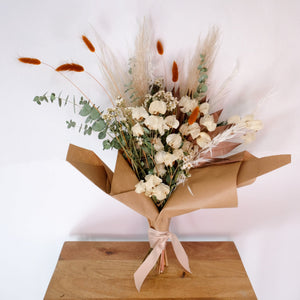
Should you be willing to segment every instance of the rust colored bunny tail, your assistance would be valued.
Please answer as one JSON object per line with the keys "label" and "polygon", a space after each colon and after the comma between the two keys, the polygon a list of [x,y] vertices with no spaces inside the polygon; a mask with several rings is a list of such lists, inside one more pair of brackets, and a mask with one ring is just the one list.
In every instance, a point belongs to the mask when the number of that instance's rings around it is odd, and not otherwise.
{"label": "rust colored bunny tail", "polygon": [[87,47],[91,52],[95,52],[95,48],[88,38],[86,36],[82,35],[82,39],[85,44]]}
{"label": "rust colored bunny tail", "polygon": [[83,72],[84,70],[84,69],[81,65],[72,63],[70,64],[65,64],[61,65],[55,69],[55,70],[59,72],[66,71]]}
{"label": "rust colored bunny tail", "polygon": [[39,59],[26,57],[22,57],[18,58],[19,61],[23,63],[36,65],[40,65],[41,63],[41,61]]}
{"label": "rust colored bunny tail", "polygon": [[160,40],[158,40],[156,45],[158,54],[161,55],[163,55],[164,51],[164,49],[162,44]]}
{"label": "rust colored bunny tail", "polygon": [[197,106],[193,111],[190,116],[188,120],[188,124],[191,125],[197,120],[199,113],[199,107]]}
{"label": "rust colored bunny tail", "polygon": [[172,80],[174,83],[178,81],[178,67],[176,62],[174,61],[173,60],[172,73]]}

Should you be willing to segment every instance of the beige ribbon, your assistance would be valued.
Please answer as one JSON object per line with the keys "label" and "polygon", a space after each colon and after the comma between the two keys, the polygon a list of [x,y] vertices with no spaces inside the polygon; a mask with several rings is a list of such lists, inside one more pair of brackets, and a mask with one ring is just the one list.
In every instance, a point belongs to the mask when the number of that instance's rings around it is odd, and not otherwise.
{"label": "beige ribbon", "polygon": [[134,274],[134,279],[137,290],[140,291],[142,285],[145,279],[149,273],[155,265],[159,257],[166,246],[166,242],[170,239],[176,256],[178,260],[185,270],[191,273],[189,265],[188,257],[184,249],[181,244],[176,235],[170,232],[162,232],[149,228],[148,233],[149,240],[150,246],[152,250],[145,260],[140,266]]}

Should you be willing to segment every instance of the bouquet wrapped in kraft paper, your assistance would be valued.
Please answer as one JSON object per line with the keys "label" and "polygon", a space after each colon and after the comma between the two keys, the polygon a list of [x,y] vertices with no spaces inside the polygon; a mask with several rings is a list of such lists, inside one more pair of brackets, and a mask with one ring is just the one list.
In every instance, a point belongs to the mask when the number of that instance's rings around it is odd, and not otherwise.
{"label": "bouquet wrapped in kraft paper", "polygon": [[[135,186],[139,181],[137,177],[121,153],[118,154],[114,173],[112,172],[100,158],[92,151],[70,144],[66,160],[70,163],[103,191],[148,219],[150,230],[149,235],[150,245],[153,250],[134,275],[137,289],[140,290],[142,284],[145,278],[155,264],[164,249],[166,241],[170,238],[177,257],[180,262],[185,269],[190,272],[187,256],[182,248],[175,235],[169,232],[170,218],[204,208],[223,208],[236,207],[238,204],[237,193],[237,188],[253,183],[257,177],[290,163],[291,159],[291,155],[280,155],[258,158],[245,151],[231,156],[212,165],[191,170],[191,176],[185,183],[178,186],[160,212],[151,199],[143,194],[137,194],[135,191]],[[150,231],[154,228],[154,232]]]}
{"label": "bouquet wrapped in kraft paper", "polygon": [[[227,97],[228,87],[236,70],[218,86],[212,78],[215,60],[219,46],[219,30],[213,26],[204,39],[199,39],[192,56],[187,59],[179,58],[171,63],[165,53],[165,47],[162,40],[156,38],[150,20],[145,20],[139,29],[136,39],[134,53],[129,58],[127,63],[117,55],[96,34],[97,48],[86,36],[82,35],[83,46],[96,58],[101,67],[103,78],[107,84],[103,84],[81,64],[67,62],[61,65],[53,66],[36,58],[28,57],[19,57],[20,62],[36,66],[43,65],[54,71],[74,86],[81,94],[80,101],[52,93],[34,97],[37,104],[58,102],[59,107],[71,104],[75,113],[84,118],[79,124],[73,120],[66,121],[68,128],[78,128],[78,131],[88,136],[92,135],[102,142],[103,149],[115,149],[119,150],[114,173],[109,169],[102,160],[91,151],[70,144],[67,160],[106,193],[146,217],[149,223],[148,233],[150,245],[150,252],[133,276],[138,291],[149,272],[160,258],[159,272],[163,271],[166,259],[165,247],[167,240],[171,240],[177,259],[186,270],[190,271],[188,258],[176,235],[169,232],[170,218],[204,208],[224,208],[237,206],[237,188],[254,182],[255,178],[290,162],[290,155],[282,155],[258,158],[245,151],[234,155],[232,151],[255,140],[256,136],[263,128],[262,120],[257,120],[255,114],[262,106],[262,102],[251,99],[250,112],[237,116],[239,98],[231,105]],[[85,74],[95,82],[111,102],[111,106],[105,110],[92,101],[89,96],[66,73]]]}

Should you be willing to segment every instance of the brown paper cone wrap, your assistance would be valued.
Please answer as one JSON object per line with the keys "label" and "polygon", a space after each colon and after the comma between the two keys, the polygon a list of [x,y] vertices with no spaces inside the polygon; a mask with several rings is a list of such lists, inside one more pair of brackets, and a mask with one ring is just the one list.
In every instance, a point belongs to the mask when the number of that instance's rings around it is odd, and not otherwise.
{"label": "brown paper cone wrap", "polygon": [[150,226],[159,231],[168,231],[171,217],[180,215],[203,208],[216,208],[237,207],[237,187],[245,186],[254,182],[257,177],[283,166],[291,162],[291,155],[280,155],[258,158],[245,151],[226,158],[225,162],[191,170],[191,177],[187,179],[186,183],[179,185],[168,200],[163,209],[159,212],[154,202],[143,194],[139,194],[135,193],[135,186],[139,181],[134,172],[123,157],[119,152],[114,174],[95,153],[89,150],[81,148],[71,144],[68,151],[67,160],[69,162],[89,179],[106,193],[123,203],[148,219]]}

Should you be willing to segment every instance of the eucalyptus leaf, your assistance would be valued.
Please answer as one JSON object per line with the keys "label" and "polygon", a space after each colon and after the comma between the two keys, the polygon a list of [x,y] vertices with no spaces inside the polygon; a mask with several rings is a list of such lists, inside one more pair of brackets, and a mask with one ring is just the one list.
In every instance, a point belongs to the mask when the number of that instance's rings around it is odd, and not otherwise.
{"label": "eucalyptus leaf", "polygon": [[88,116],[90,113],[92,109],[88,103],[85,103],[79,113],[80,116]]}
{"label": "eucalyptus leaf", "polygon": [[94,122],[92,126],[92,129],[97,132],[101,132],[101,131],[105,130],[106,126],[106,123],[105,122],[102,118],[100,119],[99,120]]}

